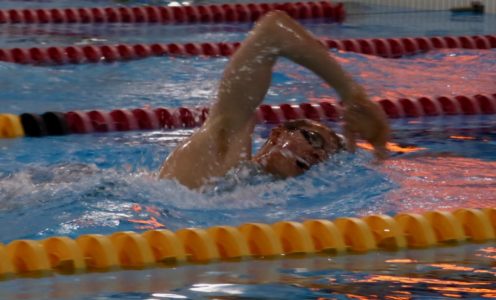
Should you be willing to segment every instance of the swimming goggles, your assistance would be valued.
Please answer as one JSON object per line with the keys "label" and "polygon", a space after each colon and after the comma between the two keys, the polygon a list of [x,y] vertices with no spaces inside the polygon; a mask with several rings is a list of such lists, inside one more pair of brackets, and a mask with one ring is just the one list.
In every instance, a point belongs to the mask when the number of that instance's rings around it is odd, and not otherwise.
{"label": "swimming goggles", "polygon": [[[298,131],[300,132],[309,145],[318,150],[321,149],[325,149],[325,145],[326,143],[324,137],[319,133],[315,131],[308,129],[302,127],[292,122],[287,122],[283,124],[284,128],[291,132]],[[335,134],[337,145],[337,151],[345,149],[345,141],[343,136],[339,134]]]}

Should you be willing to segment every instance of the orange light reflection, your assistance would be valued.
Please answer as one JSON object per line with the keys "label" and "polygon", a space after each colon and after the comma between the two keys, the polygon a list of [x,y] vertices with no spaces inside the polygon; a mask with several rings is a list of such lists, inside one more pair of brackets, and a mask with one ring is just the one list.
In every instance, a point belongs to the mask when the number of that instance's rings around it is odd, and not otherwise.
{"label": "orange light reflection", "polygon": [[414,284],[420,283],[442,285],[457,285],[462,286],[471,285],[469,286],[478,285],[487,285],[491,283],[485,282],[468,282],[449,280],[436,279],[426,278],[415,278],[399,276],[387,275],[374,275],[368,279],[357,281],[360,282],[365,282],[372,283],[384,281],[388,282]]}
{"label": "orange light reflection", "polygon": [[479,252],[484,252],[481,254],[476,254],[476,256],[479,256],[488,258],[496,260],[496,248],[494,247],[489,247],[481,249],[480,248]]}
{"label": "orange light reflection", "polygon": [[[371,299],[369,297],[361,296],[353,294],[346,294],[346,296],[352,299],[367,300]],[[371,294],[370,296],[372,296]]]}
{"label": "orange light reflection", "polygon": [[470,208],[491,207],[496,203],[496,162],[471,158],[447,156],[438,156],[432,157],[427,156],[411,158],[390,158],[378,167],[395,183],[400,186],[386,194],[386,201],[375,208],[378,212],[387,209],[393,209],[397,211],[408,211],[413,213],[440,209],[447,210],[462,207]]}
{"label": "orange light reflection", "polygon": [[[137,229],[152,229],[163,228],[166,226],[165,225],[157,221],[158,220],[154,217],[150,217],[149,219],[128,219],[127,221],[132,222],[130,223],[144,224],[140,226],[137,226]],[[150,206],[145,206],[145,210],[152,215],[158,216],[161,214],[160,213],[156,207]],[[132,210],[137,213],[143,212],[143,207],[139,204],[136,203],[131,206],[131,210]]]}
{"label": "orange light reflection", "polygon": [[399,300],[406,300],[411,299],[411,297],[403,296],[394,296],[388,295],[390,296],[387,296],[383,299]]}
{"label": "orange light reflection", "polygon": [[411,259],[410,259],[391,259],[384,261],[387,263],[414,263],[418,261]]}
{"label": "orange light reflection", "polygon": [[395,293],[407,295],[411,295],[411,292],[407,291],[395,291]]}
{"label": "orange light reflection", "polygon": [[496,293],[496,290],[494,289],[473,288],[471,288],[473,287],[428,287],[431,289],[436,291],[445,292],[456,292],[475,293]]}
{"label": "orange light reflection", "polygon": [[[386,144],[386,148],[390,151],[396,152],[407,153],[416,152],[421,150],[425,150],[426,148],[419,147],[413,146],[401,146],[395,143],[389,142]],[[357,145],[358,146],[364,149],[369,150],[373,150],[373,146],[368,143],[362,142],[358,142]]]}
{"label": "orange light reflection", "polygon": [[461,271],[473,271],[474,269],[475,268],[464,267],[451,264],[430,264],[430,266],[431,266],[443,269],[444,270]]}
{"label": "orange light reflection", "polygon": [[494,276],[496,276],[496,272],[492,272],[488,270],[474,270],[474,273],[483,273],[490,274]]}
{"label": "orange light reflection", "polygon": [[161,223],[158,222],[155,217],[150,217],[150,219],[146,220],[133,219],[129,219],[128,221],[133,223],[144,224],[144,226],[138,226],[138,229],[152,229],[161,228],[165,227],[165,225]]}
{"label": "orange light reflection", "polygon": [[468,136],[450,136],[451,139],[466,140],[475,140],[476,138]]}
{"label": "orange light reflection", "polygon": [[462,296],[458,294],[452,294],[446,293],[442,295],[446,297],[458,298],[462,298]]}
{"label": "orange light reflection", "polygon": [[142,209],[140,205],[138,204],[133,204],[131,207],[132,210],[136,212],[140,212]]}
{"label": "orange light reflection", "polygon": [[157,208],[156,207],[148,206],[146,207],[146,211],[150,213],[151,214],[156,215],[154,216],[159,216],[160,214]]}
{"label": "orange light reflection", "polygon": [[487,253],[492,253],[496,254],[496,247],[486,247],[488,248],[483,248],[479,250],[479,251]]}

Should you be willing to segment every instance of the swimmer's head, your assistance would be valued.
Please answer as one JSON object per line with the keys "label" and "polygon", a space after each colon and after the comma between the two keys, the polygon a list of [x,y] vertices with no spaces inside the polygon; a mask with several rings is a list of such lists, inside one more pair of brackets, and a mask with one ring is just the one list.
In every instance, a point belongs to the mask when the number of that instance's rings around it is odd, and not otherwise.
{"label": "swimmer's head", "polygon": [[306,119],[301,119],[287,122],[272,129],[271,133],[267,141],[264,145],[254,157],[254,161],[258,163],[263,167],[265,171],[279,177],[283,178],[300,175],[314,165],[324,161],[331,155],[344,149],[344,145],[341,138],[332,130],[322,123]]}

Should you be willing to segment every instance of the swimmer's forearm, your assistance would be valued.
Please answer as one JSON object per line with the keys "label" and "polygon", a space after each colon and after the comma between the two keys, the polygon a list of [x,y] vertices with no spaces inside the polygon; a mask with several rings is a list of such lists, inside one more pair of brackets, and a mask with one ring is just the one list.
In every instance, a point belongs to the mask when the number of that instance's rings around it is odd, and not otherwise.
{"label": "swimmer's forearm", "polygon": [[259,27],[267,27],[264,30],[270,37],[270,42],[273,48],[278,54],[287,58],[307,68],[312,71],[334,88],[340,97],[344,104],[349,104],[354,102],[355,95],[363,90],[359,85],[354,82],[352,78],[334,58],[330,55],[328,50],[316,37],[287,15],[283,13],[279,13],[277,18],[273,18],[267,22],[269,24],[259,24]]}
{"label": "swimmer's forearm", "polygon": [[354,103],[358,103],[364,101],[368,101],[368,97],[363,87],[352,80],[350,80],[350,82],[345,86],[347,87],[340,90],[336,89],[339,95],[343,105],[346,106],[353,105]]}
{"label": "swimmer's forearm", "polygon": [[236,128],[244,124],[251,118],[257,106],[261,104],[269,87],[271,78],[272,68],[279,56],[285,57],[311,70],[336,90],[345,105],[354,102],[358,85],[355,84],[351,77],[329,53],[328,49],[309,32],[286,14],[280,11],[275,11],[264,16],[257,24],[254,29],[233,56],[225,71],[219,87],[217,102],[211,109],[210,119],[216,119],[220,118],[225,127]]}

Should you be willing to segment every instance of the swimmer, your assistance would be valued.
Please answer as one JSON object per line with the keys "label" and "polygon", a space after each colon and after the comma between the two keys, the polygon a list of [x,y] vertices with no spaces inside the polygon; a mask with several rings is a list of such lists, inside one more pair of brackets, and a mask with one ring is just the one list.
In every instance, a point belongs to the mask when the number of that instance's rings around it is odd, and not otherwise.
{"label": "swimmer", "polygon": [[[207,183],[211,178],[223,176],[231,169],[242,162],[251,160],[263,170],[279,178],[285,178],[299,175],[344,148],[351,152],[355,151],[356,146],[355,139],[359,137],[369,142],[374,148],[374,155],[379,161],[387,157],[385,145],[389,136],[389,127],[384,113],[380,107],[368,99],[363,88],[353,81],[323,45],[310,33],[285,13],[280,11],[275,11],[267,14],[260,19],[228,63],[220,83],[216,100],[206,121],[200,129],[194,133],[171,153],[165,161],[160,171],[160,178],[173,179],[190,188],[195,189]],[[271,82],[272,68],[279,57],[284,57],[312,71],[337,91],[343,105],[343,130],[345,142],[331,129],[322,123],[306,119],[291,121],[276,127],[272,130],[265,145],[252,157],[252,134],[255,124],[255,110],[263,101]]]}

